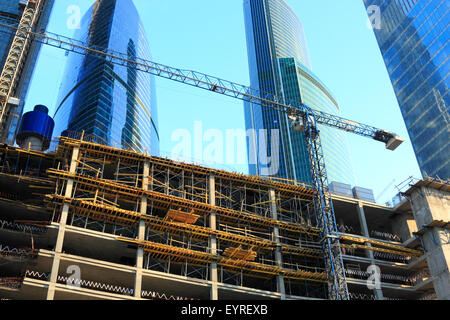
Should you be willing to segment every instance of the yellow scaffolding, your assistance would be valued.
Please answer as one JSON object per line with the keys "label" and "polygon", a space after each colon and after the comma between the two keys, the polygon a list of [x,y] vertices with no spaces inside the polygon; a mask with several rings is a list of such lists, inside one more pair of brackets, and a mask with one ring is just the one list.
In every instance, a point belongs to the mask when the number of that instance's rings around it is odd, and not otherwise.
{"label": "yellow scaffolding", "polygon": [[106,221],[107,223],[128,226],[133,225],[142,220],[154,231],[166,232],[168,230],[175,234],[187,234],[192,235],[197,239],[206,239],[214,234],[219,240],[241,245],[254,246],[261,250],[274,250],[279,245],[281,245],[282,253],[305,256],[318,259],[322,257],[322,251],[318,249],[305,248],[281,244],[268,240],[262,238],[245,236],[219,230],[214,230],[205,227],[166,220],[156,216],[146,215],[132,211],[120,209],[110,205],[99,203],[95,203],[94,199],[89,200],[83,199],[75,199],[57,195],[47,195],[47,202],[50,209],[55,204],[62,206],[63,203],[68,203],[71,210],[76,210],[77,214],[81,216],[88,216],[92,219],[100,221]]}
{"label": "yellow scaffolding", "polygon": [[304,280],[324,283],[327,281],[325,272],[313,272],[305,270],[292,270],[270,265],[238,259],[229,258],[204,252],[181,248],[149,241],[136,240],[118,237],[117,240],[138,245],[144,249],[144,251],[149,252],[157,259],[166,260],[170,257],[170,261],[181,263],[185,262],[186,260],[193,263],[206,264],[216,261],[218,265],[231,270],[244,270],[249,272],[268,276],[283,275],[286,279],[299,280]]}
{"label": "yellow scaffolding", "polygon": [[[245,274],[251,277],[270,279],[277,275],[289,280],[327,283],[326,274],[319,267],[323,254],[318,238],[319,232],[318,228],[302,224],[273,219],[268,213],[271,205],[276,204],[277,212],[301,216],[296,210],[297,200],[307,207],[313,197],[313,191],[303,186],[221,171],[183,163],[69,138],[61,138],[56,153],[46,155],[25,150],[8,149],[7,152],[20,154],[25,153],[34,157],[44,157],[57,159],[58,167],[47,170],[48,180],[53,182],[55,193],[46,195],[45,200],[49,210],[61,210],[64,204],[69,208],[68,214],[86,219],[85,227],[89,219],[117,226],[124,226],[131,230],[143,222],[154,238],[165,237],[163,242],[170,238],[170,244],[120,237],[116,240],[138,245],[153,258],[159,261],[195,266],[204,267],[213,262],[227,272]],[[369,250],[419,258],[423,252],[392,243],[361,237],[341,235],[342,248],[348,249]],[[222,192],[214,191],[218,199],[227,199],[219,205],[207,204],[209,189],[206,179],[212,175],[224,182]],[[78,167],[76,173],[67,172],[68,158],[75,146],[81,150],[76,160]],[[216,215],[219,229],[207,228],[207,219],[213,211]],[[277,251],[289,257],[292,264],[271,261]],[[212,254],[207,244],[211,237],[216,237],[218,246],[216,254]],[[62,196],[65,186],[70,182],[75,188],[71,197]],[[142,203],[147,204],[144,211],[151,207],[151,214],[141,213],[137,209]],[[191,239],[201,244],[198,250],[190,249]],[[268,190],[275,190],[276,200],[268,200]],[[150,166],[152,174],[143,174],[143,163]],[[249,193],[253,203],[239,203]],[[39,178],[28,177],[30,183],[38,184]],[[279,238],[274,240],[276,227],[280,230]],[[193,182],[184,182],[185,172]],[[151,185],[150,191],[140,185]],[[307,266],[297,266],[298,261]],[[113,174],[114,166],[118,167]],[[110,166],[104,171],[105,165]],[[225,183],[230,183],[229,189]],[[128,210],[122,208],[136,208]]]}

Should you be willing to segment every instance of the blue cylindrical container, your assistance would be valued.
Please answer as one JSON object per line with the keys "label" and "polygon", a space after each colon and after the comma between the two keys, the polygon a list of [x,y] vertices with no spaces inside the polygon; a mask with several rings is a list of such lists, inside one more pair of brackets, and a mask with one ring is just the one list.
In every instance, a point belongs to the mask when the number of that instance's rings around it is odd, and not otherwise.
{"label": "blue cylindrical container", "polygon": [[16,137],[17,144],[22,148],[30,148],[34,150],[43,151],[47,150],[49,148],[55,123],[53,119],[48,114],[48,107],[41,105],[36,105],[33,111],[23,114],[22,120],[20,128]]}

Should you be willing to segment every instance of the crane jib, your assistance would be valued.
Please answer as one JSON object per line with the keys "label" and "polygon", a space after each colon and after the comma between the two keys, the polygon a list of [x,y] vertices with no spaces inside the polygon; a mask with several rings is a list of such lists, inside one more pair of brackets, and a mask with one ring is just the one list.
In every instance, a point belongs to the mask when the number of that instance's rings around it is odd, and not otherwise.
{"label": "crane jib", "polygon": [[[353,121],[317,110],[314,110],[300,102],[296,101],[286,101],[275,95],[257,90],[249,87],[195,71],[179,69],[138,58],[134,61],[127,59],[127,55],[119,52],[91,46],[83,42],[52,33],[40,33],[27,31],[28,36],[31,36],[33,40],[48,45],[80,54],[102,57],[114,63],[119,64],[131,63],[136,64],[138,70],[183,83],[203,89],[275,109],[288,114],[292,114],[293,110],[301,116],[307,112],[312,115],[316,123],[370,138],[385,143],[388,150],[395,150],[404,140],[404,139],[388,131]],[[11,34],[15,34],[17,27],[0,23],[1,26],[11,30]]]}

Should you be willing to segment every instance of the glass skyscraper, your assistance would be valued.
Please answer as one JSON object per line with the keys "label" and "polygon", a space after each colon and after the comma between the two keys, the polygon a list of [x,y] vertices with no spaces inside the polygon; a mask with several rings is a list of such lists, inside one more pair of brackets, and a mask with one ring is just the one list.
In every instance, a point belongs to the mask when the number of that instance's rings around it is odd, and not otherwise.
{"label": "glass skyscraper", "polygon": [[[25,63],[19,77],[14,97],[19,99],[17,108],[12,111],[12,116],[8,118],[9,120],[6,124],[4,132],[0,132],[0,138],[8,143],[13,144],[16,131],[25,106],[25,102],[35,66],[39,53],[41,47],[41,43],[33,41],[29,49],[26,53]],[[3,68],[12,44],[14,37],[15,31],[7,26],[18,27],[27,1],[17,0],[0,0],[0,73]],[[48,24],[51,12],[54,4],[54,0],[41,0],[43,3],[43,10],[38,18],[35,30],[39,32],[46,29]]]}
{"label": "glass skyscraper", "polygon": [[[339,105],[325,85],[312,73],[310,61],[302,25],[297,16],[284,0],[244,0],[244,8],[251,87],[265,93],[274,94],[283,99],[302,102],[313,109],[324,111],[331,114],[339,115]],[[244,103],[246,128],[266,132],[266,139],[258,133],[252,143],[257,146],[256,151],[249,147],[249,170],[251,175],[265,175],[292,180],[310,182],[311,176],[304,134],[293,130],[292,125],[285,114],[256,104]],[[336,181],[350,184],[354,184],[353,170],[351,164],[345,134],[338,130],[319,125],[325,160],[329,181]],[[277,135],[277,131],[271,130],[279,130],[279,145],[272,143],[273,135]],[[278,170],[266,170],[266,167],[273,166],[275,161]],[[268,146],[263,146],[266,140]]]}
{"label": "glass skyscraper", "polygon": [[[390,77],[421,171],[424,176],[438,177],[442,179],[450,179],[450,117],[449,113],[450,97],[449,92],[450,50],[449,46],[450,2],[446,0],[365,0],[364,2],[375,27],[374,31]],[[378,11],[381,19],[376,22]]]}
{"label": "glass skyscraper", "polygon": [[[150,74],[140,71],[131,63],[126,66],[112,64],[103,58],[79,55],[70,52],[63,82],[61,86],[59,100],[55,114],[55,135],[68,135],[72,132],[83,132],[99,138],[99,142],[117,147],[155,155],[159,155],[159,137],[154,78]],[[81,27],[76,33],[75,38],[95,47],[105,48],[126,54],[128,59],[134,61],[137,57],[151,61],[150,51],[146,35],[136,8],[131,0],[97,0],[83,17],[81,23]]]}

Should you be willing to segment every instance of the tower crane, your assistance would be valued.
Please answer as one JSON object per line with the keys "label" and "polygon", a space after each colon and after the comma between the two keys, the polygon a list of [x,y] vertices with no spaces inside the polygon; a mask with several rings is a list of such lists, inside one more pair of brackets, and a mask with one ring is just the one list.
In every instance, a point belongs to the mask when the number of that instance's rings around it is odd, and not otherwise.
{"label": "tower crane", "polygon": [[17,90],[22,77],[22,73],[25,67],[33,42],[32,35],[27,32],[36,29],[42,10],[46,4],[46,0],[29,0],[27,1],[22,1],[18,4],[23,7],[23,12],[18,26],[11,35],[14,36],[0,76],[0,140],[4,141],[8,135],[9,127],[15,117],[19,118],[21,116],[16,112],[19,107],[20,101]]}
{"label": "tower crane", "polygon": [[[348,300],[349,297],[340,243],[331,196],[328,190],[328,181],[319,132],[317,125],[319,124],[342,130],[379,141],[385,143],[387,149],[394,150],[405,140],[392,132],[349,120],[313,109],[298,101],[287,101],[273,94],[261,92],[252,88],[198,72],[190,70],[179,69],[138,58],[134,60],[128,59],[126,54],[95,46],[56,34],[34,32],[30,30],[20,35],[26,38],[30,38],[41,43],[75,53],[93,56],[111,63],[124,66],[134,65],[137,70],[213,92],[270,108],[287,114],[293,125],[294,130],[304,132],[308,153],[314,193],[314,205],[324,256],[324,261],[328,285],[328,298],[334,300]],[[17,28],[0,24],[14,32]]]}

